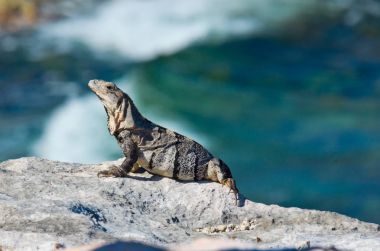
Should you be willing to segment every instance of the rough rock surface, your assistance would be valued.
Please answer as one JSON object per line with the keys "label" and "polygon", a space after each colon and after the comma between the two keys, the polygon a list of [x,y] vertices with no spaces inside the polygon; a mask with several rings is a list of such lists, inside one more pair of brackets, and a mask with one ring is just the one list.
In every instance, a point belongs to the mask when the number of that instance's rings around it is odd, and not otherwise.
{"label": "rough rock surface", "polygon": [[367,223],[335,213],[295,208],[284,208],[274,205],[266,205],[245,200],[243,206],[235,207],[233,193],[228,193],[228,189],[216,183],[206,182],[181,182],[144,173],[132,174],[127,178],[97,178],[97,172],[106,168],[109,162],[101,165],[86,165],[51,161],[32,157],[6,161],[0,164],[0,245],[3,249],[30,250],[51,250],[55,246],[71,247],[100,241],[131,240],[141,241],[145,243],[166,246],[208,236],[237,239],[256,248],[298,248],[310,246],[333,247],[343,249],[376,250],[372,248],[380,247],[380,225]]}

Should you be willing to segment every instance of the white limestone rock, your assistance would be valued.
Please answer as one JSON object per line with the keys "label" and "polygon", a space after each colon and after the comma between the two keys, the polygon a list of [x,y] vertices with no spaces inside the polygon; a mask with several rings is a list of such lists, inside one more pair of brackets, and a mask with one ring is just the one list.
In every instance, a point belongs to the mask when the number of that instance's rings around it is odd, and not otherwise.
{"label": "white limestone rock", "polygon": [[[25,250],[50,250],[58,246],[72,247],[90,243],[132,240],[167,247],[177,243],[189,242],[193,239],[210,236],[238,240],[255,248],[294,248],[311,246],[329,247],[333,246],[339,249],[368,249],[380,246],[380,227],[376,224],[367,223],[335,213],[295,208],[285,208],[274,205],[266,205],[245,200],[240,207],[236,207],[233,195],[227,188],[213,182],[179,182],[172,179],[155,176],[146,173],[132,174],[126,178],[98,178],[97,173],[113,162],[96,165],[88,165],[65,163],[31,157],[7,161],[0,163],[0,249]],[[200,231],[205,228],[216,231]]]}

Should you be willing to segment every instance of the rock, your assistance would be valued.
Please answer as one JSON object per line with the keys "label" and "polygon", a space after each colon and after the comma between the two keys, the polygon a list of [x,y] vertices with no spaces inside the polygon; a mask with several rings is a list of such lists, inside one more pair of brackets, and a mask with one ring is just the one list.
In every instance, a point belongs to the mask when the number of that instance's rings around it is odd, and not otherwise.
{"label": "rock", "polygon": [[[250,247],[262,249],[269,248],[293,248],[306,240],[314,247],[335,247],[339,249],[369,249],[380,245],[380,234],[377,224],[367,223],[335,213],[295,208],[285,208],[274,205],[266,205],[245,200],[240,207],[236,207],[233,194],[229,193],[228,188],[212,182],[179,182],[172,179],[155,176],[145,173],[132,174],[126,178],[98,178],[96,173],[111,164],[117,164],[121,162],[108,162],[101,165],[86,165],[51,161],[33,157],[7,161],[0,163],[0,247],[4,250],[10,249],[15,250],[51,250],[58,245],[67,248],[88,244],[101,242],[110,243],[116,241],[140,241],[147,245],[154,245],[164,248],[208,236],[212,227],[215,231],[215,235],[249,244]],[[240,231],[237,227],[243,225],[244,219],[248,219],[249,226],[256,226],[248,231]],[[208,232],[198,231],[207,227]]]}
{"label": "rock", "polygon": [[249,225],[243,225],[243,224],[239,226],[239,230],[242,231],[249,230]]}
{"label": "rock", "polygon": [[296,249],[299,250],[304,250],[308,248],[310,248],[310,241],[301,241],[303,242],[298,242],[300,243],[296,244]]}
{"label": "rock", "polygon": [[227,228],[227,226],[225,225],[218,225],[216,228],[218,232],[225,232]]}
{"label": "rock", "polygon": [[240,230],[242,231],[249,230],[250,226],[250,224],[248,220],[244,220],[241,224],[240,226]]}
{"label": "rock", "polygon": [[205,233],[206,234],[210,233],[210,228],[206,227],[205,228],[201,228],[199,232]]}
{"label": "rock", "polygon": [[233,224],[228,224],[227,227],[226,232],[230,232],[235,230],[236,226]]}
{"label": "rock", "polygon": [[215,233],[217,231],[215,227],[210,227],[210,231],[209,232],[211,233]]}

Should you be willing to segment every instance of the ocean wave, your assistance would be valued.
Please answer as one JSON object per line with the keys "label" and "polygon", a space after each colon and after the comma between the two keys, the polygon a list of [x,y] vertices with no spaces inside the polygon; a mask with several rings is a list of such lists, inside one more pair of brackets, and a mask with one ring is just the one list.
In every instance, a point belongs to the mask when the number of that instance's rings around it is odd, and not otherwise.
{"label": "ocean wave", "polygon": [[106,123],[101,123],[101,119],[105,120],[104,115],[104,110],[97,101],[95,97],[89,96],[79,98],[70,98],[61,106],[55,110],[45,126],[44,132],[42,136],[32,148],[33,154],[42,157],[62,161],[93,163],[105,160],[117,150],[117,145],[109,139]]}
{"label": "ocean wave", "polygon": [[63,48],[70,48],[70,43],[78,41],[93,49],[97,54],[116,52],[133,61],[143,61],[152,59],[160,55],[172,54],[195,43],[209,40],[218,41],[237,36],[255,33],[273,26],[279,25],[305,11],[310,11],[317,2],[313,0],[308,1],[298,0],[289,1],[279,0],[243,0],[239,1],[219,0],[202,0],[184,1],[162,0],[149,1],[133,0],[126,1],[122,0],[113,0],[102,5],[91,16],[72,18],[56,23],[41,27],[41,33],[45,40],[53,40]]}

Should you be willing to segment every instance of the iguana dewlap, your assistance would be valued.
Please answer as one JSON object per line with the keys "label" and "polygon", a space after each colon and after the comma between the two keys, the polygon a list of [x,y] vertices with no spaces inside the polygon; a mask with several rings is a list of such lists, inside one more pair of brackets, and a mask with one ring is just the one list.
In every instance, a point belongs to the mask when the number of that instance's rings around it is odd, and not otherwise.
{"label": "iguana dewlap", "polygon": [[113,166],[107,170],[99,172],[97,176],[103,176],[124,177],[130,172],[135,172],[139,169],[142,168],[151,173],[180,180],[188,181],[195,180],[209,180],[217,182],[227,186],[234,192],[236,199],[238,198],[238,190],[232,177],[229,167],[221,160],[215,157],[201,145],[193,140],[158,125],[144,118],[139,112],[130,97],[121,90],[113,83],[100,80],[92,80],[87,84],[90,88],[99,98],[103,104],[108,117],[108,127],[110,134],[115,136],[126,157],[120,167]]}

